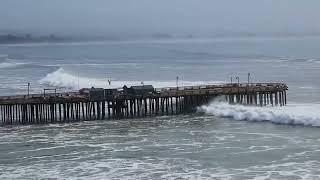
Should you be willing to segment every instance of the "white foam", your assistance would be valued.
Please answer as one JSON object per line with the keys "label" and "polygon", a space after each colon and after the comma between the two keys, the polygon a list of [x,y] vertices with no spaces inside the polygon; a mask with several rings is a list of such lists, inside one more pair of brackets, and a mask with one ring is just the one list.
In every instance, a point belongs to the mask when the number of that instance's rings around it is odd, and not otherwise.
{"label": "white foam", "polygon": [[[103,78],[96,78],[78,77],[78,76],[66,71],[65,69],[61,68],[59,68],[59,69],[51,73],[47,74],[44,78],[40,80],[40,83],[44,84],[48,84],[52,86],[72,88],[73,89],[82,88],[98,87],[105,88],[117,88],[122,87],[125,85],[129,86],[136,85],[141,85],[141,81],[130,81],[112,80],[111,85],[112,86],[108,85],[107,79]],[[148,84],[152,85],[156,88],[167,87],[175,87],[176,85],[176,81],[144,81],[143,80],[144,84]],[[190,86],[195,85],[214,84],[218,84],[223,82],[221,81],[186,81],[180,80],[179,82],[179,86]]]}
{"label": "white foam", "polygon": [[10,68],[15,67],[20,65],[24,65],[26,63],[20,63],[16,62],[13,60],[8,58],[8,56],[4,56],[0,55],[0,69],[5,68]]}
{"label": "white foam", "polygon": [[298,88],[302,89],[315,89],[315,87],[311,86],[303,86]]}
{"label": "white foam", "polygon": [[2,63],[0,63],[0,68],[8,68],[17,66],[18,65],[14,63],[4,62]]}
{"label": "white foam", "polygon": [[25,63],[21,63],[9,62],[2,62],[4,63],[0,63],[0,67],[1,69],[5,68],[9,68],[16,67],[20,65],[23,65]]}
{"label": "white foam", "polygon": [[198,108],[199,111],[204,112],[208,114],[220,117],[226,117],[231,118],[236,120],[257,121],[259,122],[264,121],[268,121],[273,123],[282,124],[300,125],[320,127],[320,104],[294,104],[282,107],[257,107],[238,105],[230,105],[224,102],[214,102],[207,106],[202,106]]}

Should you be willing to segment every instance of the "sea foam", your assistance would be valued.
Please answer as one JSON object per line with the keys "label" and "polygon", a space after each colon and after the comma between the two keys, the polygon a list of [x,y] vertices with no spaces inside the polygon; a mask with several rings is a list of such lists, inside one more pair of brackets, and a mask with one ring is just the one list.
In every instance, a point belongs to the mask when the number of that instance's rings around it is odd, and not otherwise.
{"label": "sea foam", "polygon": [[221,117],[231,118],[235,120],[252,121],[260,122],[265,121],[274,123],[279,124],[283,124],[298,125],[309,126],[320,127],[320,104],[291,104],[287,106],[281,107],[256,107],[240,105],[231,105],[224,102],[213,102],[207,106],[202,106],[198,108],[199,112],[203,112],[207,114],[216,116]]}

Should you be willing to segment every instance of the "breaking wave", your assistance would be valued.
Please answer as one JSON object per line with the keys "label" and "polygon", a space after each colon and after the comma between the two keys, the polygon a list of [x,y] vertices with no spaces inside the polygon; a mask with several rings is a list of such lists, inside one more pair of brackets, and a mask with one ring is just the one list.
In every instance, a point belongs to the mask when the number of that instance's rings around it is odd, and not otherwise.
{"label": "breaking wave", "polygon": [[10,68],[25,64],[26,63],[20,63],[13,61],[15,60],[9,59],[8,55],[4,55],[0,54],[0,69],[5,68]]}
{"label": "breaking wave", "polygon": [[271,122],[277,124],[301,125],[305,126],[309,126],[320,127],[320,104],[292,104],[287,106],[281,107],[257,107],[238,105],[231,105],[224,102],[214,102],[207,106],[202,106],[198,108],[199,112],[203,112],[207,114],[216,116],[221,117],[231,118],[235,120],[245,121],[264,122],[262,121]]}
{"label": "breaking wave", "polygon": [[4,62],[0,63],[0,69],[7,68],[11,68],[23,65],[26,63],[21,63],[6,61],[8,62]]}
{"label": "breaking wave", "polygon": [[[62,68],[59,68],[59,69],[53,72],[48,74],[43,78],[40,81],[41,84],[47,84],[51,86],[62,87],[74,89],[83,88],[97,87],[110,88],[117,88],[122,87],[125,85],[129,86],[136,85],[141,85],[141,81],[130,81],[112,80],[111,85],[112,86],[108,85],[107,79],[105,78],[96,78],[78,77],[78,75],[74,74],[71,73]],[[146,84],[150,84],[154,86],[155,88],[168,87],[175,87],[176,85],[176,81],[143,81],[145,85]],[[179,86],[190,86],[194,85],[213,84],[218,84],[223,82],[221,81],[186,81],[180,80],[179,82]]]}
{"label": "breaking wave", "polygon": [[17,69],[32,68],[36,68],[51,67],[49,66],[43,65],[31,63],[20,62],[16,62],[18,61],[14,59],[8,59],[2,62],[0,62],[0,69],[8,68],[11,69]]}

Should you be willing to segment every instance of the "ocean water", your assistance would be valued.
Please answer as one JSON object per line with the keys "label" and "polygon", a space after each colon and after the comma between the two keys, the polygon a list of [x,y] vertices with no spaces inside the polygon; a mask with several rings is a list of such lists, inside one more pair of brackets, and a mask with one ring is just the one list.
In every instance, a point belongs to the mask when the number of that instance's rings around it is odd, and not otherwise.
{"label": "ocean water", "polygon": [[[179,76],[179,86],[222,83],[230,81],[230,77],[239,76],[242,82],[246,82],[247,73],[251,72],[251,82],[284,82],[289,86],[287,107],[250,107],[226,104],[218,101],[213,101],[208,105],[199,107],[196,114],[139,119],[108,121],[96,121],[68,124],[0,127],[0,179],[177,179],[320,179],[320,71],[320,37],[286,37],[268,38],[251,38],[180,39],[121,41],[43,44],[28,44],[0,45],[0,95],[27,94],[27,83],[31,83],[31,93],[41,93],[43,88],[57,88],[59,92],[76,90],[85,87],[120,87],[127,85],[151,84],[157,87],[165,87],[176,86],[176,77]],[[112,85],[107,85],[110,78]]]}

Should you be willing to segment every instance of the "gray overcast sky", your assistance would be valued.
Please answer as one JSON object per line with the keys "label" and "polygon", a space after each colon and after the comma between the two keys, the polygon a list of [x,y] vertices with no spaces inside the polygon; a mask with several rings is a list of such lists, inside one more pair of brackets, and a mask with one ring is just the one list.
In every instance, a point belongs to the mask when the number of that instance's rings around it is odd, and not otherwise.
{"label": "gray overcast sky", "polygon": [[181,32],[186,33],[209,33],[214,31],[257,32],[320,32],[320,25],[319,21],[320,13],[319,9],[320,5],[320,0],[209,0],[0,0],[0,29],[20,30],[25,31],[48,32],[108,33],[109,32],[132,33],[149,33],[160,32],[177,33]]}

